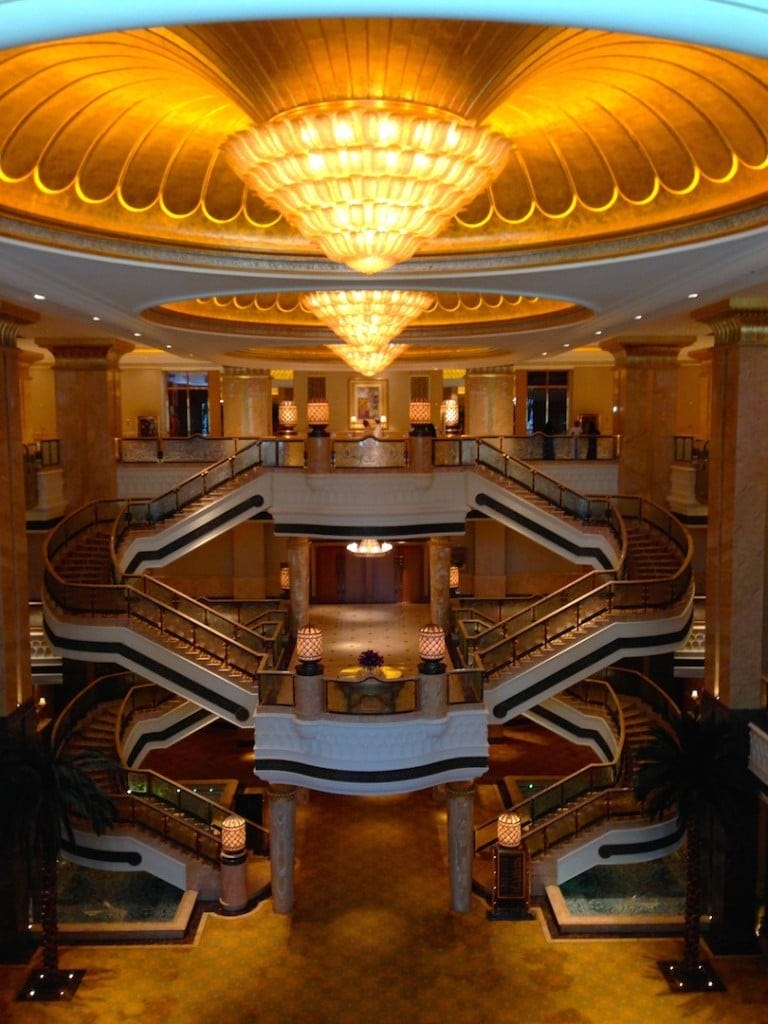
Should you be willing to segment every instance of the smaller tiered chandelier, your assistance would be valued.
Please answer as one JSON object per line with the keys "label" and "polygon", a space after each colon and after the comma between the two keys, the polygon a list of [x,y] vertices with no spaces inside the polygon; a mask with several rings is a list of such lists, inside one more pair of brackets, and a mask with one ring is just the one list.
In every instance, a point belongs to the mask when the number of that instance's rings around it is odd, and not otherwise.
{"label": "smaller tiered chandelier", "polygon": [[352,542],[346,545],[347,550],[353,554],[362,557],[379,557],[387,553],[392,550],[392,544],[386,541],[382,542],[374,538],[364,538],[358,542]]}
{"label": "smaller tiered chandelier", "polygon": [[393,344],[393,340],[411,323],[434,306],[436,298],[428,293],[416,291],[372,289],[360,289],[308,293],[301,300],[302,309],[316,316],[346,343],[330,345],[329,348],[355,370],[365,376],[376,376],[407,349],[405,344]]}

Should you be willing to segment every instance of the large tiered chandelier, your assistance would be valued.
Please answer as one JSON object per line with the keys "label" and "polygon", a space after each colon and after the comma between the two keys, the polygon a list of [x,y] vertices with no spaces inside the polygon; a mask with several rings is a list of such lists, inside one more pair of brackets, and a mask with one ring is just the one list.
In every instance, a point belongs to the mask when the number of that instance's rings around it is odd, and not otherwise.
{"label": "large tiered chandelier", "polygon": [[302,298],[302,308],[313,314],[340,337],[346,344],[328,346],[355,370],[365,376],[373,376],[380,372],[406,350],[407,345],[391,343],[401,332],[420,315],[433,307],[435,303],[434,296],[424,292],[416,291],[373,289],[310,292]]}
{"label": "large tiered chandelier", "polygon": [[498,176],[512,152],[509,139],[444,110],[413,102],[368,99],[331,101],[298,107],[230,137],[224,145],[225,154],[244,183],[283,215],[305,238],[315,243],[331,259],[366,274],[376,273],[411,257],[422,242],[438,235],[453,217]]}

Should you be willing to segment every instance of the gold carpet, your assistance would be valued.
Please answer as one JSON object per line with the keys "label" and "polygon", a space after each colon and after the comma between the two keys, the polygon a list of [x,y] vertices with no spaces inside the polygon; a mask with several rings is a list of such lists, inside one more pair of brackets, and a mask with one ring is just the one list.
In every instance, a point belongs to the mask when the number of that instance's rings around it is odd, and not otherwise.
{"label": "gold carpet", "polygon": [[716,966],[728,990],[722,994],[672,995],[655,967],[657,960],[679,955],[679,939],[549,940],[540,916],[531,921],[488,921],[484,903],[477,898],[465,916],[449,910],[445,806],[429,793],[375,798],[340,797],[313,793],[298,807],[295,909],[291,916],[275,915],[269,902],[240,917],[205,916],[193,944],[173,946],[63,948],[62,967],[87,971],[72,1003],[46,1004],[13,1001],[27,971],[27,966],[0,966],[0,1020],[12,1024],[65,1021],[77,1024],[234,1024],[267,1020],[282,1024],[474,1024],[481,1022],[548,1024],[674,1024],[693,1022],[765,1024],[768,1019],[768,964],[761,958],[717,958]]}

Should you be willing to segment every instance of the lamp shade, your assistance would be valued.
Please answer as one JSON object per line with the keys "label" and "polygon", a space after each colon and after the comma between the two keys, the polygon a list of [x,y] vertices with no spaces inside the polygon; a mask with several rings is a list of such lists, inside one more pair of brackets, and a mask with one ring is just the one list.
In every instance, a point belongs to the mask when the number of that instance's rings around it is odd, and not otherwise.
{"label": "lamp shade", "polygon": [[296,650],[298,659],[305,662],[319,661],[322,657],[323,651],[323,638],[322,631],[317,627],[310,625],[300,626],[297,632]]}
{"label": "lamp shade", "polygon": [[459,419],[459,409],[458,400],[454,398],[451,398],[444,401],[444,422],[446,427],[454,427],[458,425]]}
{"label": "lamp shade", "polygon": [[221,848],[223,852],[228,853],[238,852],[244,850],[246,846],[246,822],[241,816],[233,815],[224,819],[221,826]]}
{"label": "lamp shade", "polygon": [[420,658],[426,661],[442,661],[446,652],[444,630],[439,625],[433,624],[428,624],[420,628],[419,639],[419,654]]}
{"label": "lamp shade", "polygon": [[416,400],[409,403],[409,422],[414,425],[427,424],[431,421],[431,403],[427,400]]}
{"label": "lamp shade", "polygon": [[308,402],[307,407],[307,421],[309,426],[327,426],[330,419],[330,410],[329,403],[324,400],[315,399]]}
{"label": "lamp shade", "polygon": [[289,400],[279,402],[278,413],[278,421],[280,426],[284,428],[292,428],[296,426],[298,419],[298,414],[296,402]]}
{"label": "lamp shade", "polygon": [[505,812],[500,815],[497,822],[497,838],[500,845],[507,847],[515,847],[520,845],[522,838],[522,830],[521,819],[517,814],[510,812]]}
{"label": "lamp shade", "polygon": [[280,567],[280,585],[282,590],[290,590],[290,567],[285,565]]}
{"label": "lamp shade", "polygon": [[449,589],[457,589],[459,586],[459,567],[456,565],[451,565],[449,571]]}

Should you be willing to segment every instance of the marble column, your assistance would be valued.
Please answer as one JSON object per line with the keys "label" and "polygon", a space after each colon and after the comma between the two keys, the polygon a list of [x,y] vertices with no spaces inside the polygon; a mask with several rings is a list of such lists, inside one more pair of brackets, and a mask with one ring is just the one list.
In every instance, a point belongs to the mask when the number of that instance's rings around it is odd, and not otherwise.
{"label": "marble column", "polygon": [[760,708],[762,687],[768,671],[765,637],[768,620],[768,596],[766,582],[766,534],[768,530],[768,431],[764,430],[766,397],[768,393],[768,310],[733,304],[706,317],[714,331],[715,343],[712,370],[712,403],[710,427],[706,605],[706,690],[732,710]]}
{"label": "marble column", "polygon": [[291,627],[292,634],[296,635],[299,627],[309,623],[310,577],[310,542],[305,538],[293,537],[288,540],[288,560],[290,575]]}
{"label": "marble column", "polygon": [[472,783],[451,783],[446,786],[448,837],[448,848],[451,900],[451,909],[461,913],[467,913],[471,908],[473,849],[473,810],[474,788]]}
{"label": "marble column", "polygon": [[620,435],[618,490],[621,494],[640,495],[663,505],[669,492],[671,467],[674,460],[674,440],[677,430],[677,384],[679,351],[696,341],[694,336],[638,337],[617,337],[601,344],[603,349],[612,353],[615,361],[617,412],[614,418],[614,431]]}
{"label": "marble column", "polygon": [[420,671],[419,678],[419,710],[423,717],[434,719],[445,718],[448,707],[447,674],[443,663],[443,671],[437,673]]}
{"label": "marble column", "polygon": [[[294,674],[294,708],[296,717],[305,720],[318,720],[325,711],[325,679],[322,669],[322,665],[318,665],[319,671],[314,674],[305,674],[303,670],[300,662]],[[309,663],[313,665],[318,663]]]}
{"label": "marble column", "polygon": [[32,381],[31,368],[35,363],[40,362],[43,358],[42,354],[37,354],[29,351],[19,350],[19,365],[21,408],[21,436],[25,444],[32,443],[35,439],[32,428],[29,423],[30,415],[30,408],[32,403],[30,394]]}
{"label": "marble column", "polygon": [[0,384],[2,389],[0,403],[0,716],[5,717],[32,695],[31,685],[28,560],[26,534],[26,511],[24,465],[21,426],[21,402],[19,368],[19,351],[15,343],[21,321],[4,317],[4,310],[0,304]]}
{"label": "marble column", "polygon": [[73,509],[94,500],[115,498],[117,491],[117,465],[115,439],[120,435],[120,378],[118,364],[120,356],[131,349],[130,344],[110,339],[86,339],[59,338],[45,340],[44,344],[53,354],[57,420],[60,443],[60,460],[63,472],[68,508]]}
{"label": "marble column", "polygon": [[268,792],[270,824],[270,851],[271,885],[273,908],[276,913],[289,914],[293,909],[295,853],[296,787],[276,785],[270,787]]}
{"label": "marble column", "polygon": [[223,407],[223,429],[225,437],[265,437],[271,435],[271,379],[269,371],[247,368],[225,367],[221,379],[221,396]]}
{"label": "marble column", "polygon": [[432,537],[429,542],[430,614],[432,623],[442,626],[447,635],[451,629],[451,618],[449,581],[451,552],[450,539],[446,537]]}
{"label": "marble column", "polygon": [[466,378],[465,407],[465,433],[475,435],[489,435],[510,436],[515,433],[515,373],[508,367],[496,367],[468,371]]}

